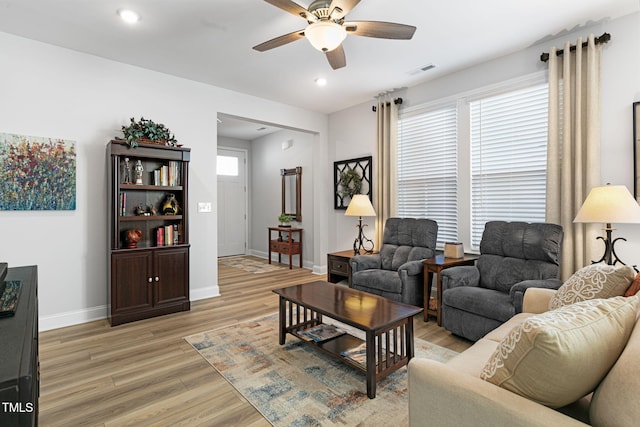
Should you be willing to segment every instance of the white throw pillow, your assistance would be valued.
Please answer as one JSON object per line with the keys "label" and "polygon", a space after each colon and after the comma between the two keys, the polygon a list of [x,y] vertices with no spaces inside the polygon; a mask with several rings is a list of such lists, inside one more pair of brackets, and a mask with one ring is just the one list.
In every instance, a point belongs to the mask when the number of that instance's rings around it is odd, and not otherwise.
{"label": "white throw pillow", "polygon": [[630,266],[622,266],[618,267],[601,263],[596,263],[582,268],[573,274],[558,290],[549,303],[549,309],[552,310],[567,305],[586,300],[601,298],[609,298],[623,295],[635,278],[635,270]]}
{"label": "white throw pillow", "polygon": [[588,300],[530,317],[514,328],[501,342],[481,372],[481,378],[543,405],[555,408],[569,404],[592,392],[612,367],[625,347],[634,325],[640,299],[635,296]]}

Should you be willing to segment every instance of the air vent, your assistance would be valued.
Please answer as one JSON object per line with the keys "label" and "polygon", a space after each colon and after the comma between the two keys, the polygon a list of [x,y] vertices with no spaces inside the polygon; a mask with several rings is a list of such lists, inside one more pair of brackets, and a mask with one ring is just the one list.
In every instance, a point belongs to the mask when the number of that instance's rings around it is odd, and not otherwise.
{"label": "air vent", "polygon": [[430,70],[436,67],[434,64],[430,64],[423,66],[413,70],[409,71],[408,74],[412,75],[416,75]]}

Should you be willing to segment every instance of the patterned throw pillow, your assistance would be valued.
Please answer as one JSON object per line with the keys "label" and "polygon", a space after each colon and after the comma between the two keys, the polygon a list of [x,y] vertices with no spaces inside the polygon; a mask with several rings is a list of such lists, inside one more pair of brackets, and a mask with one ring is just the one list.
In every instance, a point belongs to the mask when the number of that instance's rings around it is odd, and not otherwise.
{"label": "patterned throw pillow", "polygon": [[536,402],[554,408],[560,407],[575,401],[593,391],[614,364],[624,348],[633,328],[640,300],[637,296],[629,298],[619,297],[584,301],[541,314],[532,316],[516,327],[503,339],[481,372],[481,378]]}
{"label": "patterned throw pillow", "polygon": [[634,279],[635,275],[635,270],[630,266],[624,266],[618,267],[601,263],[597,263],[584,267],[573,274],[558,290],[549,303],[549,309],[552,310],[567,305],[586,300],[600,298],[608,298],[618,296],[622,296]]}

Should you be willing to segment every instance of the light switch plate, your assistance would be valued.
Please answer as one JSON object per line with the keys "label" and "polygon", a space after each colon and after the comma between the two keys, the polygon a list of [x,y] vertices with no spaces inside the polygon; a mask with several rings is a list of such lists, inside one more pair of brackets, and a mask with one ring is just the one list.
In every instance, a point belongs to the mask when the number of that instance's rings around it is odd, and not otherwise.
{"label": "light switch plate", "polygon": [[198,202],[198,212],[203,213],[208,213],[212,212],[212,206],[211,202]]}

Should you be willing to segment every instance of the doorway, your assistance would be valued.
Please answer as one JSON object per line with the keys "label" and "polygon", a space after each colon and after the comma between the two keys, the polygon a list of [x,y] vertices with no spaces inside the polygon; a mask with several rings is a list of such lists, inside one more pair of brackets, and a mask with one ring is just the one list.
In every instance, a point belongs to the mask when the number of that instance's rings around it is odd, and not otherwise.
{"label": "doorway", "polygon": [[246,162],[247,154],[245,150],[226,148],[217,148],[217,196],[218,218],[218,256],[220,257],[246,254],[247,244],[248,217],[247,212],[247,179]]}

